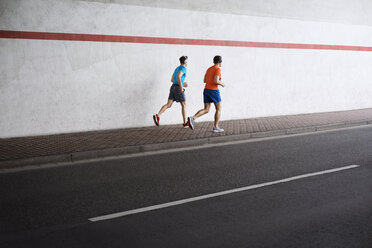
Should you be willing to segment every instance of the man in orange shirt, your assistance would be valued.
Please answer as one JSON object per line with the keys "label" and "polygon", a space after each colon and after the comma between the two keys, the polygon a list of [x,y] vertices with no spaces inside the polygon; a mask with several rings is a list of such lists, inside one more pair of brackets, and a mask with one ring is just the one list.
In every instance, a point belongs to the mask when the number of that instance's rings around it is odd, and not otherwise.
{"label": "man in orange shirt", "polygon": [[222,132],[225,130],[219,127],[219,121],[221,113],[221,99],[219,89],[218,87],[219,85],[223,87],[226,86],[221,81],[221,69],[220,69],[222,62],[222,57],[218,55],[213,58],[214,65],[209,68],[206,72],[204,79],[205,87],[203,94],[204,100],[204,109],[199,110],[194,116],[188,118],[189,127],[194,130],[194,120],[203,115],[208,113],[210,109],[211,103],[213,102],[216,110],[214,118],[214,123],[213,132]]}

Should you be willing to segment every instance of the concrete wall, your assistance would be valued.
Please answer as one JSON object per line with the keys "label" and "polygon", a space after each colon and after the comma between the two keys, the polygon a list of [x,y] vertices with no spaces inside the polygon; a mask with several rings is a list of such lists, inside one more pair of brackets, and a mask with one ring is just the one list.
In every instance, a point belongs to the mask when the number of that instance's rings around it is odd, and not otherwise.
{"label": "concrete wall", "polygon": [[[186,92],[189,116],[202,107],[203,77],[206,69],[211,65],[213,56],[219,54],[223,56],[222,78],[227,87],[221,90],[223,101],[222,119],[232,119],[353,109],[372,107],[372,69],[372,52],[332,50],[284,49],[240,47],[155,44],[40,40],[2,38],[0,45],[0,138],[34,135],[153,125],[152,117],[167,100],[171,75],[181,55],[189,55],[189,61],[187,81],[190,85]],[[217,9],[213,12],[204,10],[210,1],[204,0],[197,5],[185,0],[186,5],[176,8],[173,1],[138,1],[136,6],[133,1],[108,1],[0,0],[0,30],[139,36],[222,40],[314,44],[365,46],[372,44],[372,28],[367,17],[363,19],[363,15],[371,5],[365,1],[353,1],[355,6],[365,6],[358,12],[348,9],[347,1],[339,1],[333,18],[324,19],[321,11],[318,20],[308,20],[315,9],[324,9],[323,1],[311,1],[316,5],[309,9],[304,6],[296,5],[305,18],[299,19],[284,11],[293,1],[283,0],[281,5],[272,0],[260,5],[251,1],[235,1],[231,8]],[[161,124],[182,123],[180,106],[176,105],[162,116]],[[213,114],[208,114],[199,120],[213,120]],[[237,13],[237,3],[241,3],[241,13]],[[343,12],[347,18],[342,19]]]}
{"label": "concrete wall", "polygon": [[190,10],[231,14],[245,15],[254,16],[271,17],[309,21],[324,22],[332,22],[349,24],[366,25],[372,26],[372,15],[370,14],[372,9],[372,2],[369,0],[291,0],[203,0],[149,0],[85,0],[83,1],[94,2],[124,4],[153,7]]}

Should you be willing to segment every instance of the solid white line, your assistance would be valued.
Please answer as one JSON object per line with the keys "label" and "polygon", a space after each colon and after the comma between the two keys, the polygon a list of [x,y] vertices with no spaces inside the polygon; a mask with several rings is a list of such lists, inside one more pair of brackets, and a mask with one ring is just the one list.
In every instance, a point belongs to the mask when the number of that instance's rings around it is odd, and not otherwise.
{"label": "solid white line", "polygon": [[292,177],[275,181],[243,187],[225,191],[214,193],[196,197],[175,201],[157,205],[142,208],[126,211],[116,213],[97,217],[91,218],[90,217],[89,221],[94,222],[106,220],[135,214],[155,210],[170,207],[211,198],[229,194],[250,190],[264,187],[276,184],[284,183],[305,178],[310,177],[337,172],[340,171],[351,169],[359,167],[359,165],[351,165],[344,167],[333,169],[312,173],[305,174]]}

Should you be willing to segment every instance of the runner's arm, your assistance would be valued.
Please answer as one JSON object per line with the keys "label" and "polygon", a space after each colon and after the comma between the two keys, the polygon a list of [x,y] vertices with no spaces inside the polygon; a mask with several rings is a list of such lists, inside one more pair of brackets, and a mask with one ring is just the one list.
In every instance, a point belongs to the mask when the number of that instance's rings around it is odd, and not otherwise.
{"label": "runner's arm", "polygon": [[174,73],[173,73],[171,78],[171,82],[175,81],[174,80]]}
{"label": "runner's arm", "polygon": [[223,86],[221,87],[225,87],[224,83],[222,83],[219,76],[217,75],[215,75],[214,82],[218,85]]}
{"label": "runner's arm", "polygon": [[185,91],[184,90],[182,84],[181,78],[183,74],[182,70],[181,72],[180,70],[177,75],[177,80],[180,87],[181,92]]}

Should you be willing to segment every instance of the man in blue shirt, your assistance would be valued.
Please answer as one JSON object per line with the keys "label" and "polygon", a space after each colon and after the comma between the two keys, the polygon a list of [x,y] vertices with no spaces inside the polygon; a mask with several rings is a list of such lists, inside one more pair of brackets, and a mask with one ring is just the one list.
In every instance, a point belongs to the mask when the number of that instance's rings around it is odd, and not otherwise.
{"label": "man in blue shirt", "polygon": [[169,97],[168,98],[168,102],[164,105],[163,105],[158,113],[158,114],[153,115],[153,118],[156,125],[159,126],[160,117],[165,111],[167,109],[171,107],[174,101],[179,102],[180,102],[182,108],[183,124],[183,125],[186,129],[188,126],[186,115],[186,103],[185,92],[184,94],[185,89],[188,85],[185,81],[187,69],[186,70],[187,65],[187,61],[188,57],[187,56],[183,56],[179,58],[179,60],[181,65],[177,67],[172,75],[171,79],[172,85],[170,89]]}

